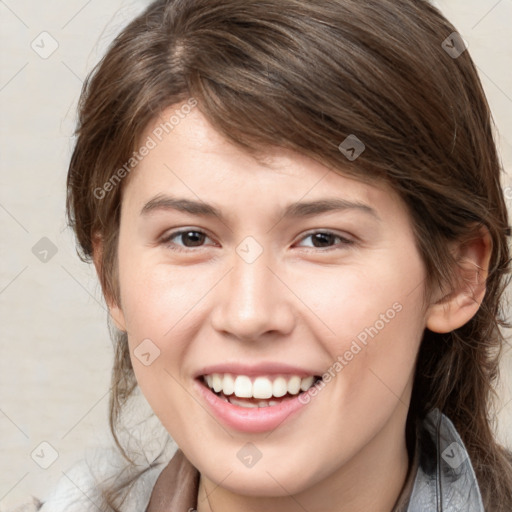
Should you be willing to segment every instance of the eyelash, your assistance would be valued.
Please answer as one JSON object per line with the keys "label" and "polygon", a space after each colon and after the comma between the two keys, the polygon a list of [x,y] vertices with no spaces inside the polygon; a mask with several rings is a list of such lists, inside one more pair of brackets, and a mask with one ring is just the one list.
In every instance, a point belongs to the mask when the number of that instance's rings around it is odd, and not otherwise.
{"label": "eyelash", "polygon": [[[172,239],[181,235],[192,232],[201,234],[209,238],[207,234],[203,231],[194,229],[185,229],[172,232],[170,233],[161,240],[161,243],[170,249],[177,252],[189,252],[195,249],[195,247],[184,248],[171,242]],[[354,244],[354,241],[343,237],[333,232],[325,230],[317,230],[305,234],[299,241],[301,241],[311,236],[318,234],[332,235],[341,241],[340,246],[349,246]],[[315,247],[301,247],[310,250],[318,250],[322,252],[330,252],[330,251],[343,248],[338,246],[332,246],[327,248]],[[198,248],[202,248],[204,246],[197,246]]]}

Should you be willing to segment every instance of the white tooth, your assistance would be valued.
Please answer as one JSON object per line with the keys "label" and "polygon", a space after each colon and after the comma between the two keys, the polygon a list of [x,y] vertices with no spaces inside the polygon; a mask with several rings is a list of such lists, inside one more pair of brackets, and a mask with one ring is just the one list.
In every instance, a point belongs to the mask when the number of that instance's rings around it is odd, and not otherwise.
{"label": "white tooth", "polygon": [[301,378],[297,376],[294,376],[289,379],[287,386],[288,392],[291,394],[298,394],[300,390],[301,380]]}
{"label": "white tooth", "polygon": [[234,384],[234,394],[238,397],[252,398],[252,384],[250,379],[248,376],[240,375],[236,377]]}
{"label": "white tooth", "polygon": [[258,404],[252,402],[240,401],[235,398],[232,396],[228,399],[231,404],[247,408],[258,408]]}
{"label": "white tooth", "polygon": [[269,400],[271,401],[268,401],[269,406],[274,406],[279,404],[279,401]]}
{"label": "white tooth", "polygon": [[208,386],[208,387],[212,388],[213,386],[213,380],[211,375],[206,375],[206,382]]}
{"label": "white tooth", "polygon": [[274,381],[272,386],[273,390],[272,393],[274,397],[281,397],[285,395],[288,391],[286,379],[282,377],[277,377]]}
{"label": "white tooth", "polygon": [[230,374],[226,374],[224,375],[223,384],[223,391],[225,395],[232,395],[234,392],[234,382],[235,382],[232,375]]}
{"label": "white tooth", "polygon": [[263,400],[258,403],[259,408],[260,407],[265,407],[269,406],[269,402],[265,400]]}
{"label": "white tooth", "polygon": [[304,378],[301,380],[301,384],[300,389],[303,391],[307,391],[312,385],[314,381],[314,376],[309,376],[311,377]]}
{"label": "white tooth", "polygon": [[253,383],[252,396],[255,398],[264,399],[272,397],[273,386],[272,382],[268,378],[264,377],[257,377]]}
{"label": "white tooth", "polygon": [[214,373],[212,376],[212,382],[213,388],[215,392],[218,392],[222,390],[222,377],[220,374]]}

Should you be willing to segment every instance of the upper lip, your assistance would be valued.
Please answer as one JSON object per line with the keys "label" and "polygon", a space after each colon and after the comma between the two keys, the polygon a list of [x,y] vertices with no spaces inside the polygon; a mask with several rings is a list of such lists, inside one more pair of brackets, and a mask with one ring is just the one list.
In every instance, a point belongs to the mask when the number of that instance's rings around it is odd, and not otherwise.
{"label": "upper lip", "polygon": [[200,369],[194,374],[194,378],[215,373],[221,374],[226,373],[237,375],[255,376],[264,375],[296,375],[301,377],[316,376],[321,375],[321,372],[304,368],[299,366],[291,365],[278,362],[269,361],[256,364],[242,363],[231,363],[227,362],[205,366]]}

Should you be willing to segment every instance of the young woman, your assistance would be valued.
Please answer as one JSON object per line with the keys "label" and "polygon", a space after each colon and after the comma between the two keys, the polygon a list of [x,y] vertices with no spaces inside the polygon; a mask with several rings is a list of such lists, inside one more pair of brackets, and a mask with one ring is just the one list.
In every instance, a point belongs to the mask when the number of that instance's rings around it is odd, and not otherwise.
{"label": "young woman", "polygon": [[58,488],[39,510],[78,510],[239,512],[262,510],[269,512],[440,511],[503,512],[512,510],[512,465],[510,454],[494,440],[492,400],[503,339],[501,299],[509,274],[508,223],[489,109],[474,65],[457,30],[427,1],[411,0],[243,0],[158,0],[121,32],[84,86],[76,144],[68,174],[68,213],[83,260],[94,261],[116,331],[116,358],[112,376],[111,425],[115,440],[122,409],[138,387],[178,448],[170,459],[162,454],[145,468],[130,466],[107,479],[96,468],[68,494]]}

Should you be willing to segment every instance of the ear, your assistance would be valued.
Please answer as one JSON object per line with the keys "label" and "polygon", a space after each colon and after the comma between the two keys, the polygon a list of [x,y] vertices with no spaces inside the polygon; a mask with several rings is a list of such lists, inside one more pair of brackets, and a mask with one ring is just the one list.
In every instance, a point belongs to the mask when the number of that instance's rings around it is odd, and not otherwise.
{"label": "ear", "polygon": [[454,330],[466,324],[477,312],[483,300],[486,290],[486,282],[492,250],[492,242],[488,229],[482,225],[475,236],[468,241],[457,243],[454,248],[457,265],[454,270],[455,274],[454,278],[455,288],[452,292],[433,303],[428,309],[426,319],[426,327],[433,332],[446,333]]}
{"label": "ear", "polygon": [[[125,332],[127,331],[124,315],[120,306],[118,306],[114,299],[111,297],[103,289],[105,300],[109,309],[110,316],[111,316],[118,329]],[[93,259],[97,274],[101,283],[102,281],[101,277],[103,246],[103,240],[99,234],[95,234],[93,237]]]}

